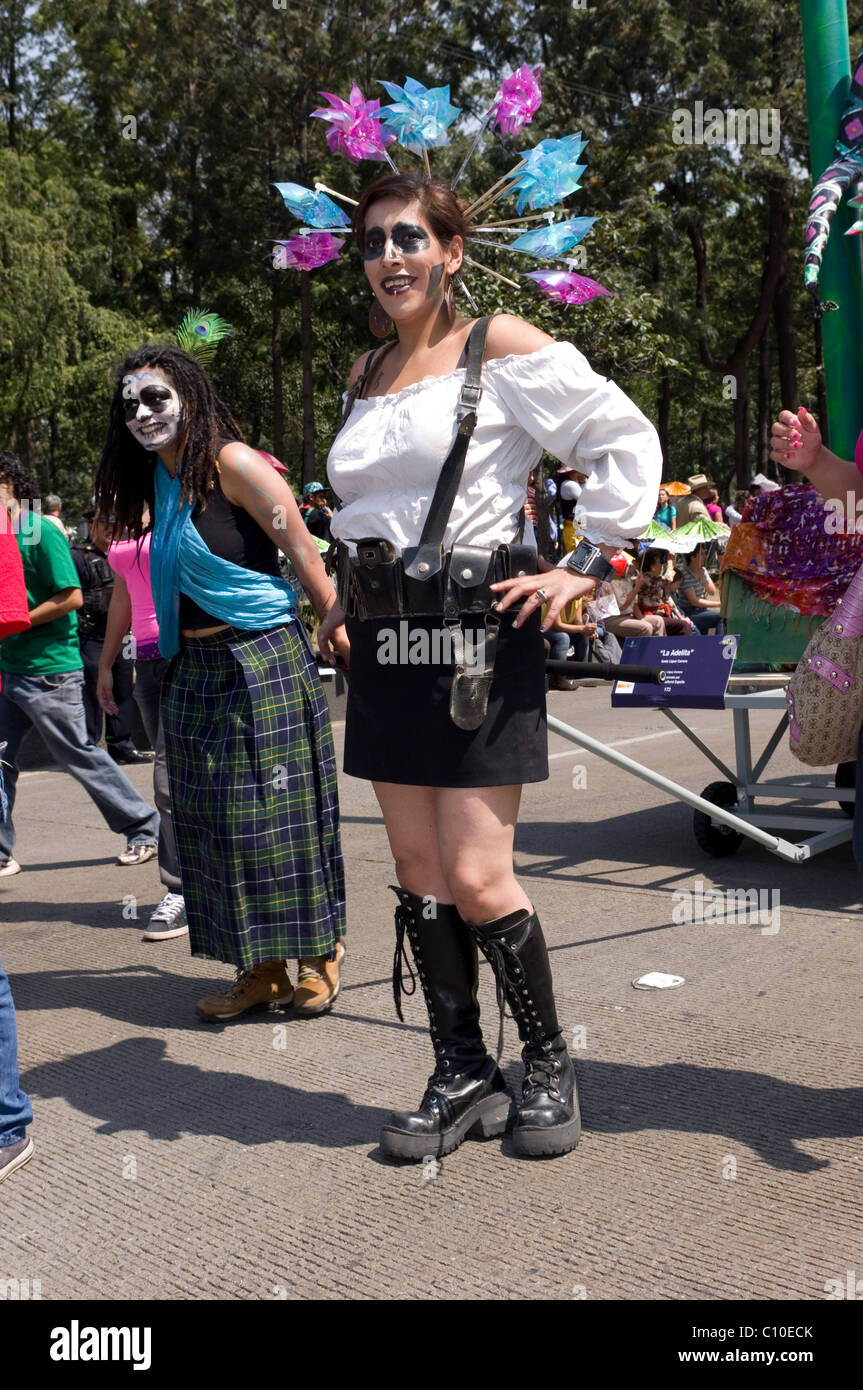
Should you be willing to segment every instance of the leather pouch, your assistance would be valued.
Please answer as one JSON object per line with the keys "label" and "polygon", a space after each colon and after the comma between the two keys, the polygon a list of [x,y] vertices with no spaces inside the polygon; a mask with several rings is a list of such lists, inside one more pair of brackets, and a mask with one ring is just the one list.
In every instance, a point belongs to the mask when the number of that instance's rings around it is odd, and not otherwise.
{"label": "leather pouch", "polygon": [[[406,613],[418,615],[440,615],[443,611],[446,575],[443,553],[441,548],[424,547],[424,554],[417,548],[407,548],[404,553],[403,589]],[[427,575],[419,576],[423,564],[428,566]]]}
{"label": "leather pouch", "polygon": [[496,597],[489,586],[497,579],[493,568],[497,550],[458,544],[452,548],[449,557],[446,611],[449,615],[461,612],[481,612],[489,610]]}
{"label": "leather pouch", "polygon": [[525,575],[533,575],[537,573],[537,553],[534,548],[522,543],[514,543],[505,548],[507,559],[507,571],[506,578],[516,578]]}
{"label": "leather pouch", "polygon": [[367,619],[397,615],[403,610],[402,566],[391,543],[377,538],[367,538],[356,542],[357,557],[352,557],[350,562],[352,585],[356,600],[357,614],[360,618]]}
{"label": "leather pouch", "polygon": [[453,723],[463,731],[473,731],[481,726],[486,717],[501,620],[495,615],[488,613],[485,619],[482,650],[473,649],[471,663],[467,663],[463,628],[456,622],[448,623],[453,642],[456,664],[450,692],[450,716]]}

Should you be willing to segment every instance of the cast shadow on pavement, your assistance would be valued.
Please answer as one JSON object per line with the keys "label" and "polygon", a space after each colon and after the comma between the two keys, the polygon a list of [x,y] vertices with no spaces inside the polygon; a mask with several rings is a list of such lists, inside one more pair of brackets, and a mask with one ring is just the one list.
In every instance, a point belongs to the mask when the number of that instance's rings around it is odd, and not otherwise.
{"label": "cast shadow on pavement", "polygon": [[[275,1141],[312,1142],[326,1148],[352,1147],[375,1138],[388,1110],[355,1104],[342,1093],[310,1090],[242,1074],[206,1069],[168,1059],[164,1040],[137,1037],[31,1068],[21,1080],[34,1102],[60,1096],[78,1111],[102,1121],[95,1131],[102,1136],[141,1130],[154,1140],[179,1140],[184,1134],[217,1136],[249,1146]],[[291,1075],[291,1055],[285,1052],[285,1074]]]}
{"label": "cast shadow on pavement", "polygon": [[708,854],[697,845],[692,832],[692,812],[684,806],[685,820],[669,824],[667,806],[636,809],[596,822],[579,822],[574,805],[572,818],[545,821],[519,820],[516,832],[517,875],[522,878],[577,882],[591,887],[616,886],[618,874],[629,875],[635,870],[643,872],[649,888],[688,887],[697,876],[723,886],[757,886],[781,891],[783,905],[823,911],[825,907],[824,879],[828,877],[833,897],[830,905],[843,912],[860,907],[863,882],[854,862],[850,842],[817,856],[817,868],[812,860],[794,865],[746,838],[736,853],[723,858]]}
{"label": "cast shadow on pavement", "polygon": [[[716,1143],[717,1169],[728,1145],[744,1144],[773,1169],[805,1174],[829,1167],[830,1161],[813,1157],[796,1146],[805,1139],[855,1138],[863,1134],[863,1087],[824,1088],[789,1082],[768,1074],[710,1067],[681,1062],[642,1066],[581,1060],[574,1054],[585,1130],[612,1134],[657,1131],[721,1136]],[[510,1089],[518,1095],[523,1068],[516,1065],[503,1068]]]}
{"label": "cast shadow on pavement", "polygon": [[[322,1018],[299,1018],[289,1005],[270,1013],[260,1009],[222,1024],[202,1022],[195,1010],[195,1002],[206,995],[223,991],[230,986],[231,976],[227,973],[212,979],[172,973],[152,965],[134,965],[88,970],[65,969],[12,973],[12,981],[16,1011],[22,1016],[26,1011],[80,1009],[144,1028],[208,1033],[282,1022],[308,1027],[326,1026]],[[342,1021],[426,1035],[427,1026],[389,1019],[349,1013],[337,1004],[334,1014]],[[355,990],[390,987],[389,977],[342,984],[342,995]]]}
{"label": "cast shadow on pavement", "polygon": [[[229,988],[232,978],[228,971],[209,979],[173,973],[153,965],[137,964],[126,966],[88,970],[66,969],[13,973],[11,977],[16,1010],[20,1014],[30,1010],[80,1009],[147,1029],[190,1029],[206,1032],[215,1027],[200,1020],[194,1010],[197,999]],[[282,1021],[282,1012],[271,1015],[258,1012],[231,1023],[232,1028],[265,1018]]]}
{"label": "cast shadow on pavement", "polygon": [[[100,1119],[99,1134],[144,1130],[154,1139],[179,1139],[183,1133],[218,1135],[244,1143],[265,1143],[277,1138],[339,1148],[372,1142],[390,1106],[410,1106],[418,1101],[422,1084],[419,1076],[413,1089],[399,1081],[386,1109],[354,1104],[342,1093],[306,1090],[241,1074],[206,1070],[166,1058],[166,1044],[161,1039],[137,1038],[34,1067],[22,1079],[22,1087],[37,1099],[60,1096],[76,1109]],[[828,1166],[830,1161],[816,1158],[796,1146],[805,1139],[857,1138],[863,1130],[863,1088],[816,1088],[749,1071],[726,1070],[676,1062],[657,1066],[577,1061],[586,1133],[631,1133],[663,1131],[721,1137],[715,1145],[718,1165],[727,1146],[745,1145],[772,1168],[806,1175]],[[521,1067],[512,1063],[505,1070],[513,1094],[520,1092]],[[284,1070],[290,1076],[291,1056],[287,1051]]]}
{"label": "cast shadow on pavement", "polygon": [[[134,893],[130,884],[128,893],[109,901],[79,902],[67,900],[52,902],[33,900],[0,898],[0,920],[3,926],[26,925],[43,926],[62,925],[102,930],[125,929],[137,932],[139,936],[146,926],[151,912],[156,905],[163,891],[158,882],[154,890]],[[136,918],[123,918],[124,908],[131,911],[130,902],[134,897]],[[127,888],[125,882],[120,887]]]}

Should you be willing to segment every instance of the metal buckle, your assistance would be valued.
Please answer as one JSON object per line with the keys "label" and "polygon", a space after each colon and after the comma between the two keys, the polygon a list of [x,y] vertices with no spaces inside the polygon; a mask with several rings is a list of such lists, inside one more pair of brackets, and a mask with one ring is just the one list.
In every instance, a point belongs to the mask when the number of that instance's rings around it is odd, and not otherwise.
{"label": "metal buckle", "polygon": [[477,408],[482,395],[483,389],[481,385],[472,385],[464,384],[461,389],[459,401],[459,405],[469,407],[475,410]]}

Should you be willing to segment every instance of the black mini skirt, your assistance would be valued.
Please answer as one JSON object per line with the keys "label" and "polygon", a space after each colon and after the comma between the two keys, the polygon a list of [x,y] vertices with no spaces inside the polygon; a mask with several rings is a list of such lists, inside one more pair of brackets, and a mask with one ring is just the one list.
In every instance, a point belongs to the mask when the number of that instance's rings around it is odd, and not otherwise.
{"label": "black mini skirt", "polygon": [[[513,629],[514,616],[502,614],[495,666],[485,721],[474,731],[462,731],[450,720],[449,705],[454,669],[450,656],[441,618],[425,616],[345,620],[351,645],[343,771],[357,778],[406,785],[459,788],[521,784],[548,779],[544,649],[538,611],[519,630]],[[466,615],[464,621],[466,632],[482,633],[483,616]]]}

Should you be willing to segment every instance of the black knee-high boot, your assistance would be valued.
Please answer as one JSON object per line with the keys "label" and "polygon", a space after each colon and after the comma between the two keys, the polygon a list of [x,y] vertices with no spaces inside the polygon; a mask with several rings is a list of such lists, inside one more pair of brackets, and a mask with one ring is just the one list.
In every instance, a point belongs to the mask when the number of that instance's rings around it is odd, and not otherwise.
{"label": "black knee-high boot", "polygon": [[512,1134],[516,1151],[528,1156],[556,1156],[570,1151],[579,1142],[581,1125],[574,1070],[557,1020],[547,948],[537,915],[524,909],[484,924],[466,924],[489,962],[497,980],[499,1005],[503,1015],[504,1003],[509,1003],[522,1042],[525,1071],[522,1096]]}
{"label": "black knee-high boot", "polygon": [[466,1137],[490,1137],[504,1132],[513,1105],[500,1070],[485,1048],[479,1023],[477,953],[474,941],[454,906],[437,904],[434,918],[423,916],[424,899],[395,887],[399,902],[396,912],[396,944],[393,983],[397,1011],[401,1019],[402,965],[412,974],[403,939],[407,935],[428,1010],[436,1065],[417,1112],[391,1114],[381,1133],[381,1147],[388,1156],[419,1162],[428,1155],[439,1157],[452,1152]]}

